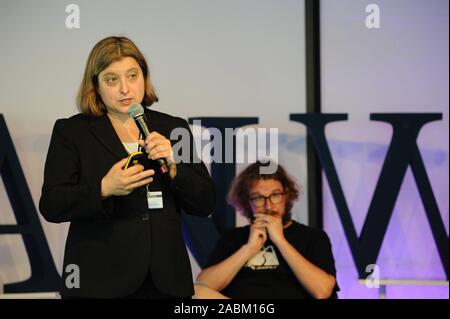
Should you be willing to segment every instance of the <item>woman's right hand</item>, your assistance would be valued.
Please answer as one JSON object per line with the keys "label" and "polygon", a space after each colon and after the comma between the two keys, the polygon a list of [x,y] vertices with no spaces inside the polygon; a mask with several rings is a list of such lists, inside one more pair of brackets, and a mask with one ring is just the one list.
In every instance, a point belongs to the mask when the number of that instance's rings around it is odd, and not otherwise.
{"label": "woman's right hand", "polygon": [[151,176],[155,174],[154,170],[148,170],[144,171],[144,167],[141,165],[137,165],[124,169],[124,167],[127,161],[126,157],[112,166],[108,173],[104,176],[101,182],[101,195],[103,199],[110,196],[122,196],[127,195],[132,192],[136,188],[150,183],[154,180]]}

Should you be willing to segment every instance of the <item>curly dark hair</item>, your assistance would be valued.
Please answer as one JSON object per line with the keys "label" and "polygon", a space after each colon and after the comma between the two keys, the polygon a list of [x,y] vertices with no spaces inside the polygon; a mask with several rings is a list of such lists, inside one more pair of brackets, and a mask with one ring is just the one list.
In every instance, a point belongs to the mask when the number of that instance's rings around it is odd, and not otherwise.
{"label": "curly dark hair", "polygon": [[[250,196],[249,192],[254,183],[259,180],[267,180],[272,179],[280,182],[284,189],[286,196],[286,206],[285,219],[290,220],[291,216],[291,211],[293,204],[299,197],[300,189],[293,179],[293,178],[289,176],[285,170],[281,165],[274,163],[263,163],[258,161],[258,162],[252,164],[240,173],[233,181],[227,198],[228,203],[250,220],[253,218],[253,213],[250,204]],[[272,165],[277,164],[277,169],[274,173],[268,174],[261,174],[261,167],[266,167],[270,164]]]}

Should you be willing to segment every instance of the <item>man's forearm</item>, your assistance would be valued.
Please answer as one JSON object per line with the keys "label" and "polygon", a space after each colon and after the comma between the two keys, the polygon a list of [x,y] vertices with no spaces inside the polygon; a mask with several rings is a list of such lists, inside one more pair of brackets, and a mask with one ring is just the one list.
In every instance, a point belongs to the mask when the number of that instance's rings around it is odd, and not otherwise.
{"label": "man's forearm", "polygon": [[283,241],[277,245],[279,250],[299,281],[314,298],[321,299],[325,299],[331,296],[335,283],[335,278],[310,262],[305,258],[287,241]]}
{"label": "man's forearm", "polygon": [[197,278],[197,282],[215,290],[220,291],[226,287],[233,279],[239,271],[252,256],[256,253],[248,245],[244,245],[232,255],[221,262],[217,264],[204,269],[200,273]]}

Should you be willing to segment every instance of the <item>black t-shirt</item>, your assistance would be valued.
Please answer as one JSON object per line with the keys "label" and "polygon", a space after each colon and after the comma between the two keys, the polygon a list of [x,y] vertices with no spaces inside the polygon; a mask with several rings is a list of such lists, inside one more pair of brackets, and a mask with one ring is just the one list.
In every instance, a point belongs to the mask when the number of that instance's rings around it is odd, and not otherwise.
{"label": "black t-shirt", "polygon": [[[227,287],[220,292],[231,298],[312,298],[299,282],[277,248],[268,238],[260,254],[252,258],[237,274]],[[326,272],[336,277],[336,271],[329,238],[325,232],[293,221],[291,225],[284,230],[285,238],[303,257]],[[232,229],[225,232],[210,255],[208,261],[208,266],[219,263],[234,253],[248,241],[250,226],[245,226]],[[336,283],[332,297],[336,298],[339,289]]]}

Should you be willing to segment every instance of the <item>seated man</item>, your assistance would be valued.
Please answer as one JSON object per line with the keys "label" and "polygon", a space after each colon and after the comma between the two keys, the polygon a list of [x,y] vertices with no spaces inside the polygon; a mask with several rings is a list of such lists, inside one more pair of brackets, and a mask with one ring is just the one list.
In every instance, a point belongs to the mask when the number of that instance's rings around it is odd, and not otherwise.
{"label": "seated man", "polygon": [[232,229],[224,233],[210,256],[208,266],[201,271],[197,278],[194,298],[336,298],[338,287],[336,283],[336,274],[330,241],[325,232],[299,223],[291,219],[291,211],[294,201],[298,199],[299,191],[296,184],[279,164],[274,174],[261,174],[260,168],[266,165],[258,162],[249,166],[234,180],[228,197],[229,203],[248,218],[250,225]]}

